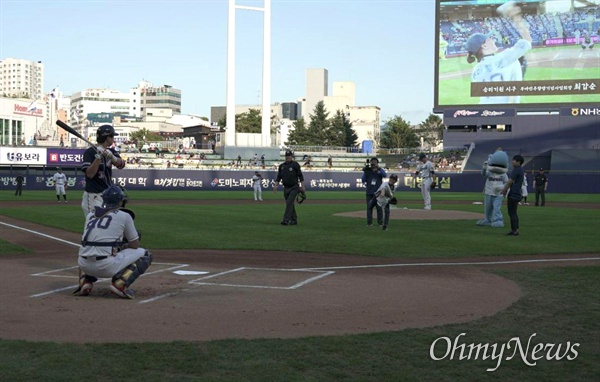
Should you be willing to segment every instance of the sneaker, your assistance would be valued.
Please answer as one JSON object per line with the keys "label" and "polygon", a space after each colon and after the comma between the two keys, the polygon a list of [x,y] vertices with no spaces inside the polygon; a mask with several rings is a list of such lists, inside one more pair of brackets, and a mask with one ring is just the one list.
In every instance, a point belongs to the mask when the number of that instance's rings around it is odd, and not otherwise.
{"label": "sneaker", "polygon": [[367,223],[367,227],[371,227],[374,225],[371,223]]}
{"label": "sneaker", "polygon": [[297,221],[290,221],[288,225],[297,225],[298,224]]}
{"label": "sneaker", "polygon": [[425,210],[431,210],[431,207],[426,207],[422,208]]}
{"label": "sneaker", "polygon": [[83,285],[81,287],[79,294],[81,296],[86,296],[90,295],[93,288],[93,283],[89,282],[90,281],[85,281]]}
{"label": "sneaker", "polygon": [[109,288],[111,292],[122,298],[129,299],[134,299],[135,297],[133,291],[129,289],[124,286],[121,288],[116,287],[114,284],[111,284],[110,288]]}
{"label": "sneaker", "polygon": [[518,231],[511,231],[505,235],[509,236],[519,236],[519,235]]}
{"label": "sneaker", "polygon": [[259,201],[263,201],[263,199],[259,199]]}
{"label": "sneaker", "polygon": [[527,202],[523,204],[529,206],[529,203]]}
{"label": "sneaker", "polygon": [[281,223],[280,224],[285,226],[289,225],[289,222],[285,221],[281,221]]}
{"label": "sneaker", "polygon": [[61,203],[60,199],[58,202],[59,203]]}
{"label": "sneaker", "polygon": [[385,226],[382,226],[382,230],[385,231],[389,230],[388,229],[387,226],[383,225]]}
{"label": "sneaker", "polygon": [[68,203],[68,201],[66,200],[63,202]]}
{"label": "sneaker", "polygon": [[518,205],[522,205],[521,201],[520,203],[519,201]]}

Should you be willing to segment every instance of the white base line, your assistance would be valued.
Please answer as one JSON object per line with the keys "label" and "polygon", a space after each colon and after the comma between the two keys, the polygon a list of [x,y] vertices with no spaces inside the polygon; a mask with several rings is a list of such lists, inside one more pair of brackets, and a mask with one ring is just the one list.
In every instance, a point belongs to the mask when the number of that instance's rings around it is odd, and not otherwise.
{"label": "white base line", "polygon": [[0,222],[0,224],[13,228],[18,229],[35,234],[41,236],[68,244],[73,246],[80,247],[80,244],[78,244],[68,241],[52,236],[36,231],[20,227],[10,224],[4,222]]}
{"label": "white base line", "polygon": [[600,257],[592,257],[590,258],[578,258],[556,259],[543,259],[521,260],[506,261],[474,262],[461,262],[451,263],[447,262],[415,263],[405,263],[387,264],[373,265],[351,266],[327,267],[301,268],[293,269],[296,270],[335,270],[350,269],[373,268],[400,267],[427,266],[454,266],[477,265],[502,265],[509,264],[532,263],[555,262],[587,261],[600,260]]}
{"label": "white base line", "polygon": [[[160,263],[154,263],[157,265],[176,265],[169,268],[156,270],[156,271],[145,273],[139,277],[141,277],[162,272],[185,267],[190,266],[186,264]],[[80,285],[76,284],[73,285],[57,289],[36,294],[28,296],[31,298],[34,298],[60,292],[66,290],[71,289],[75,290]],[[63,277],[78,278],[78,276],[53,276],[45,275],[44,273],[52,272],[71,269],[79,267],[70,267],[36,274],[32,274],[32,276],[58,277]],[[95,283],[99,283],[111,280],[110,278],[101,278]]]}

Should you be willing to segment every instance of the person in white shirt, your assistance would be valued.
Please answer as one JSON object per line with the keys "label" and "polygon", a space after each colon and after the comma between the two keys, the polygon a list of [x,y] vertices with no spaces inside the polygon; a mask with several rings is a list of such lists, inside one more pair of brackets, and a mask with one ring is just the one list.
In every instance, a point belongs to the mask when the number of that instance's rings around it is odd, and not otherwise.
{"label": "person in white shirt", "polygon": [[398,180],[398,176],[395,174],[391,174],[389,178],[388,182],[383,182],[376,192],[375,192],[374,196],[369,203],[369,207],[371,208],[375,206],[377,210],[377,215],[380,216],[383,214],[383,221],[382,230],[386,231],[389,223],[390,209],[389,203],[393,196],[393,192],[395,185]]}
{"label": "person in white shirt", "polygon": [[254,200],[257,201],[263,201],[262,196],[262,182],[263,178],[259,171],[255,171],[255,175],[251,178],[253,183],[254,196]]}
{"label": "person in white shirt", "polygon": [[419,161],[422,163],[418,165],[414,176],[420,176],[422,180],[421,183],[421,191],[424,202],[424,210],[431,210],[431,206],[430,187],[433,182],[434,172],[434,167],[431,161],[429,161],[427,157],[423,152],[419,156]]}
{"label": "person in white shirt", "polygon": [[62,171],[61,167],[57,167],[57,171],[58,172],[53,175],[54,184],[55,182],[56,195],[58,202],[61,203],[60,195],[61,196],[62,195],[65,203],[68,203],[66,194],[66,190],[67,178],[65,174]]}

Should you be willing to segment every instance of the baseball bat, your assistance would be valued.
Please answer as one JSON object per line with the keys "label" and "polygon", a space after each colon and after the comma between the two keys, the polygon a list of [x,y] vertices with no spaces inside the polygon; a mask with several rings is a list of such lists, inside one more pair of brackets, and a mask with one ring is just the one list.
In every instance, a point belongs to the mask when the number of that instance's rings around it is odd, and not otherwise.
{"label": "baseball bat", "polygon": [[84,141],[92,146],[96,146],[96,145],[85,138],[78,132],[74,129],[62,121],[57,119],[56,123],[57,125],[69,133],[75,136]]}

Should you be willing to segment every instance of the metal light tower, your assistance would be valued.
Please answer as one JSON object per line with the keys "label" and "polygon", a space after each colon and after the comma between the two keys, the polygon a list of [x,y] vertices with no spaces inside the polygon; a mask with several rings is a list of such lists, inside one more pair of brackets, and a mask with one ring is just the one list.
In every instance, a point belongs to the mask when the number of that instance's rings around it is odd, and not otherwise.
{"label": "metal light tower", "polygon": [[235,13],[237,9],[263,12],[263,70],[262,93],[262,110],[261,141],[262,147],[268,147],[271,145],[270,124],[271,62],[271,0],[264,0],[263,8],[248,6],[236,5],[234,0],[229,0],[228,19],[227,80],[226,111],[227,126],[226,127],[226,146],[236,146],[235,115],[235,32],[236,20]]}

